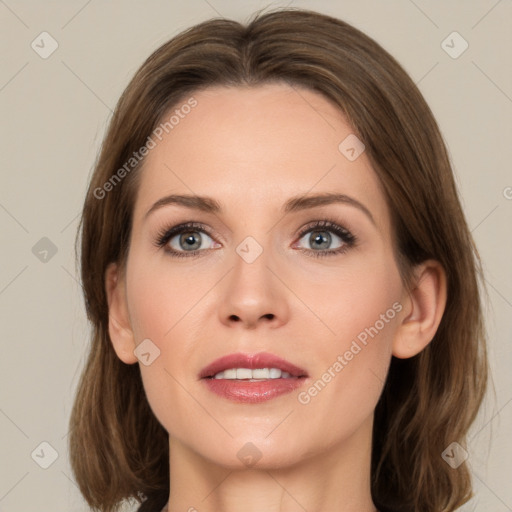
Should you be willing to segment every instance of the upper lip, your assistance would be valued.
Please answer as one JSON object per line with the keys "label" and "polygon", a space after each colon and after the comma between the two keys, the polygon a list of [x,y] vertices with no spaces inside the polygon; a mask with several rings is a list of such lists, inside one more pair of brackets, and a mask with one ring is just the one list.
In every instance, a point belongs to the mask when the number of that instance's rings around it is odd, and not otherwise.
{"label": "upper lip", "polygon": [[254,354],[235,353],[224,356],[215,360],[200,371],[199,378],[213,377],[218,373],[230,368],[246,368],[250,369],[265,368],[278,368],[294,377],[307,377],[306,371],[279,357],[270,353],[262,352]]}

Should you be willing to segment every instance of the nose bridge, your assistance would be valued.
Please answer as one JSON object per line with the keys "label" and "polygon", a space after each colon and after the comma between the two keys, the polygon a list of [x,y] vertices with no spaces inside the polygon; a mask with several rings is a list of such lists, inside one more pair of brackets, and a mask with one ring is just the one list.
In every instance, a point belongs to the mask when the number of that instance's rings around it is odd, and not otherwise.
{"label": "nose bridge", "polygon": [[272,251],[270,237],[266,237],[262,244],[252,236],[247,236],[236,246],[233,258],[233,268],[227,280],[219,310],[221,322],[231,325],[235,322],[241,323],[250,328],[254,328],[260,323],[271,323],[275,326],[281,325],[287,321],[288,313],[288,307],[286,295],[283,286],[270,269],[276,266]]}

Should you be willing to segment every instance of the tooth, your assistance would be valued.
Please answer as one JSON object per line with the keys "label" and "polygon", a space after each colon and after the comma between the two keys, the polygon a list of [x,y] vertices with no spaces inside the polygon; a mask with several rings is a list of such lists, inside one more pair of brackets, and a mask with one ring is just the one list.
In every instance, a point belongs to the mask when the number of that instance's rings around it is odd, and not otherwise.
{"label": "tooth", "polygon": [[267,368],[263,368],[261,369],[253,369],[252,371],[252,375],[254,379],[266,379],[270,378],[270,370]]}
{"label": "tooth", "polygon": [[252,377],[252,371],[251,369],[243,368],[239,368],[237,369],[236,370],[236,378],[239,379],[251,379]]}
{"label": "tooth", "polygon": [[224,379],[236,379],[237,377],[237,369],[226,369],[228,370],[224,370]]}
{"label": "tooth", "polygon": [[255,369],[241,368],[230,368],[232,369],[227,369],[214,375],[214,379],[246,380],[255,381],[259,380],[285,378],[291,378],[291,374],[278,368],[259,368]]}
{"label": "tooth", "polygon": [[270,374],[270,378],[280,378],[282,373],[281,369],[274,368],[270,368],[269,372]]}

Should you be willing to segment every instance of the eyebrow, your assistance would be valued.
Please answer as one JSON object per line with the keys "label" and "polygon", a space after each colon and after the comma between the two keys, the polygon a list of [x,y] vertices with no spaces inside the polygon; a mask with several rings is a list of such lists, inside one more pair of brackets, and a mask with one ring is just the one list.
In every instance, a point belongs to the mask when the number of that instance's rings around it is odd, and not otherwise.
{"label": "eyebrow", "polygon": [[[306,209],[334,204],[345,204],[357,208],[367,216],[374,225],[376,225],[373,215],[366,206],[357,200],[344,194],[334,193],[323,193],[319,194],[306,196],[298,196],[291,198],[283,205],[282,210],[284,214],[300,211]],[[173,194],[161,198],[152,205],[145,215],[145,219],[153,212],[165,206],[172,205],[176,205],[191,209],[196,209],[208,213],[217,214],[222,212],[222,208],[219,202],[210,197],[184,194]]]}

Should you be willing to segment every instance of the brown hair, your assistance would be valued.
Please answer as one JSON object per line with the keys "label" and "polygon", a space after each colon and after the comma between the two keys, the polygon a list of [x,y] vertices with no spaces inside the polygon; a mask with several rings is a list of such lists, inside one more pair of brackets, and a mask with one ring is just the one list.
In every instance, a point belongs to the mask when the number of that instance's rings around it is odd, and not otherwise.
{"label": "brown hair", "polygon": [[185,31],[156,50],[139,69],[120,98],[109,127],[86,196],[81,223],[81,273],[88,316],[94,327],[89,355],[80,380],[70,422],[69,452],[72,466],[79,488],[90,506],[103,512],[115,511],[123,499],[149,497],[148,502],[166,499],[169,493],[168,434],[152,414],[143,388],[138,365],[124,365],[114,352],[108,333],[108,310],[104,278],[108,263],[125,261],[129,244],[133,207],[142,160],[114,183],[112,178],[144,144],[169,109],[198,90],[214,85],[247,86],[281,82],[314,90],[338,105],[366,147],[366,152],[382,184],[392,215],[397,260],[405,283],[409,286],[414,265],[431,258],[440,262],[447,273],[448,299],[444,315],[433,341],[418,355],[409,359],[392,358],[388,377],[375,411],[372,454],[371,487],[374,504],[382,511],[416,512],[453,511],[472,497],[471,477],[466,462],[453,470],[440,455],[454,441],[465,447],[466,434],[477,413],[487,387],[488,368],[480,293],[482,274],[480,260],[463,215],[447,152],[433,115],[414,83],[394,58],[369,37],[343,21],[311,11],[288,9],[258,14],[246,25],[223,19],[209,20]]}

